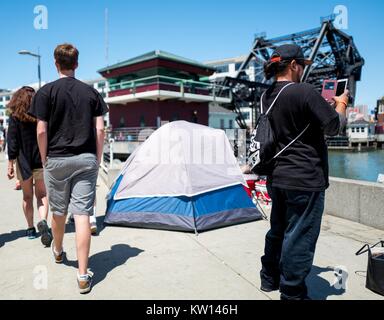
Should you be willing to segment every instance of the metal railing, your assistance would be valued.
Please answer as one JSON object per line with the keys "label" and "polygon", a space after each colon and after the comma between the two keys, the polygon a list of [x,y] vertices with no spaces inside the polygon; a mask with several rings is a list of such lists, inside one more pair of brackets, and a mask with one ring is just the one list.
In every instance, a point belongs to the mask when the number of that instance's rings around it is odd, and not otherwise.
{"label": "metal railing", "polygon": [[100,166],[106,174],[107,172],[108,174],[108,170],[112,167],[113,163],[113,143],[114,143],[113,139],[109,139],[111,140],[105,140],[104,143],[104,147],[103,154]]}
{"label": "metal railing", "polygon": [[117,83],[109,85],[109,93],[120,90],[124,90],[129,89],[133,94],[137,92],[141,88],[148,86],[155,85],[162,85],[167,86],[167,90],[176,91],[182,93],[192,93],[216,97],[225,98],[232,98],[230,87],[221,86],[215,83],[211,83],[178,78],[156,75],[158,76],[154,76],[128,81],[124,81]]}
{"label": "metal railing", "polygon": [[157,129],[156,127],[130,127],[128,128],[120,128],[114,129],[108,133],[108,135],[109,139],[113,139],[116,142],[122,141],[127,142],[131,142],[129,141],[136,142],[134,141],[142,142],[146,140],[149,135]]}
{"label": "metal railing", "polygon": [[142,143],[158,128],[154,127],[130,127],[128,128],[119,128],[111,130],[107,130],[106,132],[104,144],[103,156],[101,165],[102,169],[106,172],[114,166],[116,160],[114,156],[116,149],[115,144],[121,142],[125,142]]}
{"label": "metal railing", "polygon": [[327,146],[332,147],[348,147],[349,145],[349,138],[346,136],[332,136],[334,137],[327,136],[326,139]]}

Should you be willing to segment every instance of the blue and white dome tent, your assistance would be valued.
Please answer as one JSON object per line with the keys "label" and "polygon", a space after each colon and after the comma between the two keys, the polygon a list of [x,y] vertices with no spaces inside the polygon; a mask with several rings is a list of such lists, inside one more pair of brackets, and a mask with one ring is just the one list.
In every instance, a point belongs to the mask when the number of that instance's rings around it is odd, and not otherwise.
{"label": "blue and white dome tent", "polygon": [[247,186],[227,137],[224,131],[184,121],[176,121],[165,125],[157,130],[130,156],[111,189],[109,193],[105,223],[116,225],[196,232],[261,219],[262,216],[245,191],[243,186]]}

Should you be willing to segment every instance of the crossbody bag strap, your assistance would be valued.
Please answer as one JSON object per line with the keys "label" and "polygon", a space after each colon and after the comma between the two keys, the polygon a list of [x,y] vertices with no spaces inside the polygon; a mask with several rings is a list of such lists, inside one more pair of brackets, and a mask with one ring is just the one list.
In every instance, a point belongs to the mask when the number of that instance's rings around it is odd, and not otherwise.
{"label": "crossbody bag strap", "polygon": [[364,245],[364,246],[355,253],[355,255],[360,255],[370,250],[370,246],[367,244]]}
{"label": "crossbody bag strap", "polygon": [[279,152],[272,158],[274,159],[276,158],[288,148],[303,135],[308,128],[309,128],[310,124],[308,124],[304,130],[293,140]]}
{"label": "crossbody bag strap", "polygon": [[[282,92],[289,86],[295,83],[292,82],[287,84],[279,91],[279,92],[272,103],[268,109],[265,114],[267,115],[271,110],[274,105]],[[266,91],[264,91],[261,97],[260,105],[261,107],[261,113],[263,113],[263,98],[265,94]]]}
{"label": "crossbody bag strap", "polygon": [[[308,128],[309,128],[310,124],[308,124],[302,132],[293,140],[279,152],[271,159],[274,159],[276,158],[281,154],[295,142],[303,135]],[[289,86],[295,83],[292,82],[287,84],[279,91],[279,92],[270,106],[266,113],[266,115],[269,113],[279,97],[282,92]],[[263,98],[266,91],[262,94],[260,103],[261,107],[261,114],[263,111]]]}

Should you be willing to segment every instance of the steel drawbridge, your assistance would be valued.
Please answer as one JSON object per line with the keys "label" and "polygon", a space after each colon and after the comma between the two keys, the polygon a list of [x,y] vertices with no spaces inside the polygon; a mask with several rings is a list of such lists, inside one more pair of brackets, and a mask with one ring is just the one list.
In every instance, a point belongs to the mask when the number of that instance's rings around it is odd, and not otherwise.
{"label": "steel drawbridge", "polygon": [[[237,120],[240,128],[247,128],[241,109],[245,107],[250,107],[254,109],[252,123],[255,124],[257,116],[259,113],[259,98],[262,91],[271,83],[264,78],[263,65],[270,57],[276,47],[286,43],[295,43],[302,47],[305,56],[315,62],[310,66],[306,66],[301,82],[307,82],[312,84],[321,92],[323,80],[332,79],[342,79],[347,78],[349,81],[348,87],[353,104],[356,91],[356,82],[361,80],[362,68],[364,64],[364,60],[360,54],[351,36],[336,28],[333,23],[333,16],[327,18],[323,18],[319,28],[271,39],[267,39],[265,35],[256,36],[252,49],[240,67],[235,78],[224,78],[220,84],[224,86],[230,87],[233,94],[233,101],[227,107],[235,111],[238,115]],[[245,71],[254,68],[254,78],[250,80]]]}

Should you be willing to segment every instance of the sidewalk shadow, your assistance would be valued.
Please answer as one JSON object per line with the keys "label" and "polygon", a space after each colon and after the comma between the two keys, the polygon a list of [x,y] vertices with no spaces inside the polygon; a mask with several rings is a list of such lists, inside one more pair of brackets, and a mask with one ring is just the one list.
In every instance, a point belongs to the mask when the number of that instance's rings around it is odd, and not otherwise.
{"label": "sidewalk shadow", "polygon": [[17,231],[11,231],[10,233],[0,234],[0,248],[4,246],[5,244],[6,243],[18,240],[20,238],[26,237],[26,231],[24,230],[19,230]]}
{"label": "sidewalk shadow", "polygon": [[[112,245],[111,250],[110,250],[97,253],[89,258],[89,268],[94,272],[93,285],[94,286],[101,282],[106,278],[107,274],[117,267],[125,264],[129,258],[133,258],[145,251],[138,248],[132,247],[128,245],[122,244]],[[65,259],[64,264],[71,267],[78,268],[78,264],[77,260],[74,261]]]}
{"label": "sidewalk shadow", "polygon": [[103,216],[97,216],[96,221],[97,219],[97,225],[98,231],[96,236],[100,235],[101,232],[105,229],[106,225],[104,223],[105,215],[101,215]]}
{"label": "sidewalk shadow", "polygon": [[[336,274],[334,268],[326,267],[328,268],[322,268],[317,266],[313,266],[310,273],[307,278],[306,283],[307,283],[309,296],[314,300],[326,300],[330,296],[337,296],[345,294],[345,289],[342,288],[338,289],[331,283],[326,280],[319,275],[322,273],[327,272],[331,272],[335,277],[335,282],[337,279]],[[343,281],[347,281],[346,277]]]}

